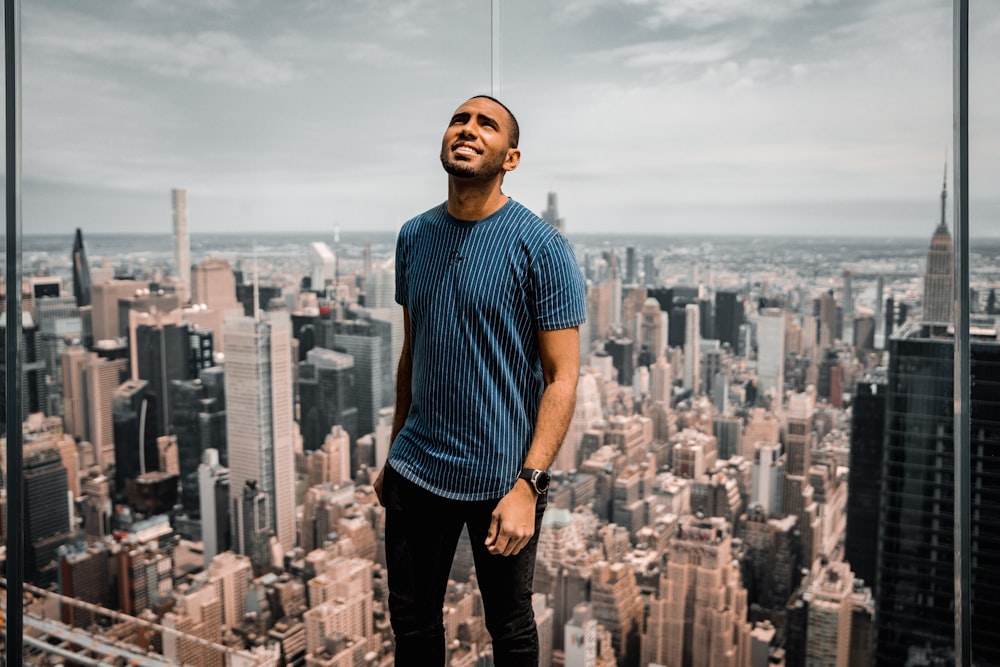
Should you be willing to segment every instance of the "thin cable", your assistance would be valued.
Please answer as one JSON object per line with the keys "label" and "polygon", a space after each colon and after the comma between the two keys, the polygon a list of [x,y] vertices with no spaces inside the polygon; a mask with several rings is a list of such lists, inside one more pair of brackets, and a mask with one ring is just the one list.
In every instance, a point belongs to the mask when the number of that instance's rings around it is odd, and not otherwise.
{"label": "thin cable", "polygon": [[490,7],[491,11],[490,18],[490,31],[491,35],[490,56],[490,69],[491,91],[492,96],[496,97],[496,87],[494,81],[494,76],[495,66],[494,62],[495,46],[495,34],[494,19],[495,13],[494,4],[494,0],[491,0]]}

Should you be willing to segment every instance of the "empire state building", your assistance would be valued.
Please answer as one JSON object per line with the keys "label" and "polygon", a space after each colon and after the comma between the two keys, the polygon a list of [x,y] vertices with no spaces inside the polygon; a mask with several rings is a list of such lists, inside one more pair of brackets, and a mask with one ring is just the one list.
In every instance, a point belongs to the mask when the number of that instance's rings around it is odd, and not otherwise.
{"label": "empire state building", "polygon": [[946,201],[947,195],[945,170],[945,179],[941,195],[941,215],[940,222],[933,234],[928,254],[924,283],[923,306],[923,321],[945,323],[952,322],[953,282],[953,246],[952,239],[945,220]]}

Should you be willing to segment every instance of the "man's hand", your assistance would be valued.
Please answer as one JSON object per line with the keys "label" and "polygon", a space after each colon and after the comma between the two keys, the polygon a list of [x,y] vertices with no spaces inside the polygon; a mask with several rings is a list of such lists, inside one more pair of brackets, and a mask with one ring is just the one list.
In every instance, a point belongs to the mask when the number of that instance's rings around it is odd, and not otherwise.
{"label": "man's hand", "polygon": [[380,505],[385,506],[385,503],[382,495],[385,467],[383,466],[374,482],[373,483],[373,487]]}
{"label": "man's hand", "polygon": [[485,542],[489,552],[494,555],[508,556],[517,554],[528,544],[534,533],[537,495],[527,482],[519,479],[512,490],[500,500],[492,513],[491,523]]}

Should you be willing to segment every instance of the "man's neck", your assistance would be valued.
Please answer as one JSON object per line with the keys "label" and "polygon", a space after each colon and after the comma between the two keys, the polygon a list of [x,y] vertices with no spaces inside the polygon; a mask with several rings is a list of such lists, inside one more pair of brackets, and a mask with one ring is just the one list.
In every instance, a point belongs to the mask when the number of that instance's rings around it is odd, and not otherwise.
{"label": "man's neck", "polygon": [[502,179],[497,179],[486,182],[458,178],[453,176],[449,176],[449,183],[447,207],[449,214],[456,219],[466,221],[476,221],[487,217],[503,207],[509,199],[501,190]]}

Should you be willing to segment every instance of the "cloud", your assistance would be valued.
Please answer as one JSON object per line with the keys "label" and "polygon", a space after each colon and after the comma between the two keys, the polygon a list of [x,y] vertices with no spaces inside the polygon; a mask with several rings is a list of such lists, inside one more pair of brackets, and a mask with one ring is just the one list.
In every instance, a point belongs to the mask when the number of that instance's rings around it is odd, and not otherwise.
{"label": "cloud", "polygon": [[99,68],[134,68],[165,77],[188,79],[237,87],[258,88],[280,85],[299,79],[301,75],[288,63],[263,53],[237,34],[220,30],[204,30],[191,33],[181,32],[165,35],[146,29],[139,30],[133,26],[117,24],[71,13],[41,10],[26,23],[24,39],[39,55],[51,59],[81,60]]}
{"label": "cloud", "polygon": [[830,0],[626,0],[631,3],[650,7],[650,12],[643,22],[648,28],[656,30],[668,26],[679,26],[696,30],[748,20],[775,22],[813,5],[831,4]]}

